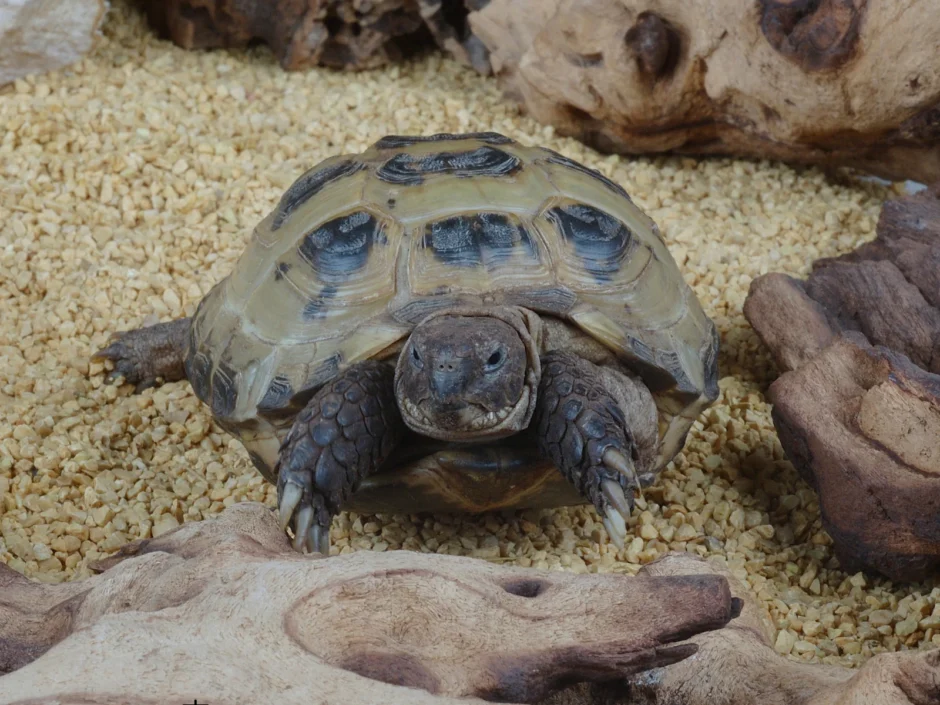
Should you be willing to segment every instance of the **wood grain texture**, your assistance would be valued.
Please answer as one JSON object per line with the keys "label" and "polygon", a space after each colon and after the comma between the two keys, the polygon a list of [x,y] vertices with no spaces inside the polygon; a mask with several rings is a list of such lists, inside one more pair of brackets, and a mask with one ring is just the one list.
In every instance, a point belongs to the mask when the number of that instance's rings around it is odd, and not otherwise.
{"label": "wood grain texture", "polygon": [[940,700],[940,649],[877,654],[857,669],[817,664],[799,663],[778,655],[771,646],[773,630],[770,616],[750,595],[746,588],[717,564],[683,554],[672,554],[644,567],[639,574],[652,576],[721,574],[728,578],[733,594],[743,600],[742,614],[725,628],[691,638],[699,649],[695,657],[665,669],[658,669],[628,679],[625,686],[613,687],[607,684],[581,687],[582,691],[594,690],[593,705],[775,705],[929,705]]}
{"label": "wood grain texture", "polygon": [[601,151],[626,154],[669,153],[696,155],[730,155],[810,164],[854,166],[890,179],[940,180],[940,61],[940,19],[933,0],[756,0],[752,2],[687,2],[683,0],[494,0],[468,16],[469,27],[489,52],[489,63],[508,94],[536,119]]}
{"label": "wood grain texture", "polygon": [[877,228],[877,239],[844,256],[817,261],[805,283],[781,274],[770,274],[754,279],[743,313],[770,349],[784,374],[769,387],[774,422],[785,452],[803,476],[819,492],[822,517],[843,569],[851,572],[860,569],[878,572],[898,581],[920,580],[940,569],[940,291],[940,275],[935,265],[940,259],[940,188],[885,203]]}
{"label": "wood grain texture", "polygon": [[674,663],[695,653],[696,647],[677,643],[701,632],[724,627],[741,609],[723,576],[703,575],[634,578],[614,575],[580,575],[497,566],[480,560],[414,552],[360,552],[317,560],[293,553],[272,512],[256,502],[231,506],[218,519],[186,524],[156,539],[129,544],[103,563],[104,572],[87,580],[57,585],[36,584],[0,565],[0,673],[0,704],[38,703],[191,702],[194,698],[212,703],[400,703],[535,702],[575,682],[616,680],[641,671]]}
{"label": "wood grain texture", "polygon": [[34,583],[0,564],[0,674],[0,705],[199,702],[233,704],[246,702],[449,705],[491,702],[570,705],[931,705],[940,697],[940,650],[879,654],[857,669],[795,663],[773,653],[771,617],[722,566],[688,554],[670,554],[642,568],[636,577],[544,571],[498,566],[476,559],[402,551],[375,553],[366,551],[316,560],[292,552],[271,511],[256,502],[229,507],[218,519],[186,524],[156,539],[130,543],[98,566],[102,573],[86,580],[56,585]]}

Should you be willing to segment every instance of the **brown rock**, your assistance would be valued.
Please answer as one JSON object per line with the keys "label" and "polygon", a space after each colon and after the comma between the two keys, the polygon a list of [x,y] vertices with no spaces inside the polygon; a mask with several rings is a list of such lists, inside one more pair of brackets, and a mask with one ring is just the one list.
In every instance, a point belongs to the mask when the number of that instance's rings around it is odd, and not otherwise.
{"label": "brown rock", "polygon": [[891,179],[940,180],[940,60],[940,18],[933,0],[758,0],[751,2],[664,0],[494,0],[467,17],[472,31],[489,51],[491,66],[508,93],[536,119],[603,152],[636,154],[668,152],[695,155],[732,155],[813,164],[854,166]]}
{"label": "brown rock", "polygon": [[940,273],[934,264],[940,261],[940,198],[930,190],[885,204],[875,240],[845,256],[817,261],[806,283],[778,274],[764,275],[753,282],[743,311],[785,372],[770,388],[774,422],[787,455],[808,482],[819,491],[822,517],[843,568],[851,573],[859,569],[876,571],[896,580],[919,580],[940,569],[940,292]]}

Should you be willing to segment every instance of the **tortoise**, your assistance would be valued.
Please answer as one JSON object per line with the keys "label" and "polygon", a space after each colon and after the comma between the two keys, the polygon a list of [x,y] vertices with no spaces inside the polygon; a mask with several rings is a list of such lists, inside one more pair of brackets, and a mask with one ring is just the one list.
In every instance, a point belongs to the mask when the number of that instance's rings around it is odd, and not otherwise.
{"label": "tortoise", "polygon": [[107,382],[120,377],[143,388],[185,378],[222,428],[242,441],[255,467],[277,487],[279,517],[296,551],[328,554],[330,521],[341,509],[375,512],[472,511],[589,503],[596,508],[611,539],[622,548],[635,497],[682,448],[692,423],[717,397],[718,331],[683,278],[656,225],[614,181],[552,150],[523,144],[496,132],[385,137],[360,154],[332,156],[299,176],[255,229],[234,268],[199,303],[193,316],[117,334],[93,357],[114,361]]}

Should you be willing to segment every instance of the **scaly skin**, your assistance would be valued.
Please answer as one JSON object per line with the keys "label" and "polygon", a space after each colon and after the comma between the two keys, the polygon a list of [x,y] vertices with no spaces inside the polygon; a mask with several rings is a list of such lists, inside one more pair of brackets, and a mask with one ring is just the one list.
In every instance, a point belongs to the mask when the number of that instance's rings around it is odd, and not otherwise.
{"label": "scaly skin", "polygon": [[628,416],[608,388],[610,380],[605,378],[594,364],[569,352],[553,351],[542,356],[542,373],[536,410],[532,422],[540,451],[552,461],[583,496],[591,501],[599,513],[611,538],[619,547],[623,547],[626,530],[625,524],[633,509],[633,493],[638,484],[634,463],[638,456],[627,420]]}
{"label": "scaly skin", "polygon": [[329,529],[332,518],[363,479],[381,466],[401,439],[405,427],[394,397],[393,366],[373,361],[363,361],[351,367],[319,390],[296,419],[282,445],[276,472],[278,476],[278,504],[282,527],[292,524],[295,550],[301,551],[304,545],[310,553],[318,552],[327,555],[329,551]]}
{"label": "scaly skin", "polygon": [[114,362],[114,368],[107,376],[105,382],[109,383],[121,375],[127,383],[136,384],[135,391],[140,392],[155,385],[159,382],[168,383],[185,379],[184,361],[186,338],[189,333],[191,318],[182,318],[168,322],[115,334],[111,338],[110,345],[94,354],[91,359],[107,359]]}

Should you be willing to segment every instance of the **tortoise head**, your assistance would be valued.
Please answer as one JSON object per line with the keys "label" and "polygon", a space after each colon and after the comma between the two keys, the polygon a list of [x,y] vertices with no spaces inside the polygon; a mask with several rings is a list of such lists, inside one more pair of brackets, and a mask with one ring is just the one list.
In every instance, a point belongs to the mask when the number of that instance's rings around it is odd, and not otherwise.
{"label": "tortoise head", "polygon": [[416,326],[400,354],[396,370],[395,390],[398,404],[406,424],[415,432],[441,440],[466,441],[498,438],[520,431],[528,425],[534,407],[540,370],[535,345],[526,327],[509,308],[492,311],[451,311],[432,314]]}

